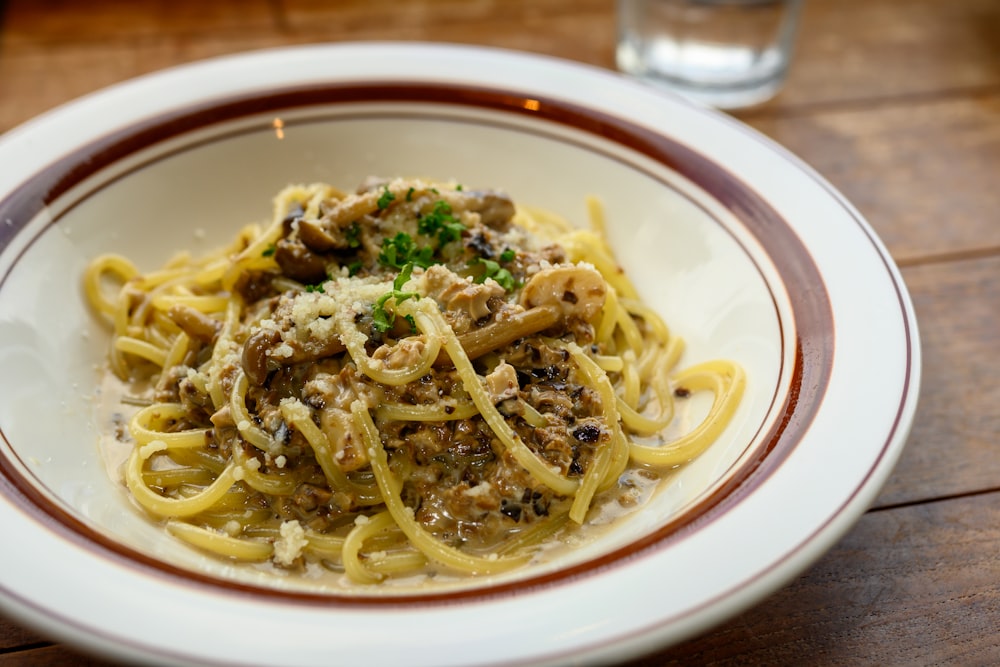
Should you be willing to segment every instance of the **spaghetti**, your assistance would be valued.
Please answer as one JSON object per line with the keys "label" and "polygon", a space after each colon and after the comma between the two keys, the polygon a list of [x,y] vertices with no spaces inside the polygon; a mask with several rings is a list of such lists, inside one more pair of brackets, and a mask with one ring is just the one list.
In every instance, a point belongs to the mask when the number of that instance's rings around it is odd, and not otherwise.
{"label": "spaghetti", "polygon": [[[133,445],[122,476],[134,500],[175,536],[203,550],[239,561],[269,561],[287,569],[318,561],[363,585],[432,568],[467,574],[496,573],[525,565],[552,536],[584,522],[599,498],[612,503],[628,467],[673,468],[693,459],[719,437],[740,401],[745,379],[738,365],[718,360],[675,371],[684,346],[656,313],[643,304],[606,243],[601,209],[591,201],[592,229],[576,229],[548,214],[517,209],[507,196],[493,191],[469,191],[456,184],[397,179],[371,180],[351,194],[323,185],[288,187],[277,196],[271,224],[243,228],[230,246],[202,258],[181,254],[157,271],[143,274],[125,257],[107,254],[91,261],[83,280],[88,301],[112,328],[109,367],[132,391],[139,406],[128,425]],[[711,407],[699,424],[668,440],[676,399],[694,392],[712,393]]]}

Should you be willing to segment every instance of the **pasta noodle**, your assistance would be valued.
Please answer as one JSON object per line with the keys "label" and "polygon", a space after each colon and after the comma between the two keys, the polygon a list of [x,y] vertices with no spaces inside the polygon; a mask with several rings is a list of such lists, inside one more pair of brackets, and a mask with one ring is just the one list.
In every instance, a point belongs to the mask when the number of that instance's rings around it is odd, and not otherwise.
{"label": "pasta noodle", "polygon": [[[84,294],[112,332],[108,368],[128,386],[130,404],[138,405],[128,424],[131,449],[122,478],[136,502],[176,537],[200,549],[235,560],[297,568],[319,563],[364,586],[415,573],[493,574],[524,566],[560,534],[586,522],[595,505],[626,501],[623,472],[638,467],[652,477],[692,460],[721,436],[740,402],[746,379],[738,365],[721,359],[678,370],[683,344],[637,293],[605,241],[606,220],[596,200],[588,201],[592,228],[576,229],[552,214],[515,207],[506,195],[493,191],[469,191],[454,183],[372,179],[350,194],[324,184],[288,187],[276,196],[271,224],[245,226],[228,247],[199,258],[183,252],[154,272],[143,273],[126,257],[109,254],[94,258],[83,275]],[[712,395],[706,417],[677,435],[675,403],[696,392]]]}

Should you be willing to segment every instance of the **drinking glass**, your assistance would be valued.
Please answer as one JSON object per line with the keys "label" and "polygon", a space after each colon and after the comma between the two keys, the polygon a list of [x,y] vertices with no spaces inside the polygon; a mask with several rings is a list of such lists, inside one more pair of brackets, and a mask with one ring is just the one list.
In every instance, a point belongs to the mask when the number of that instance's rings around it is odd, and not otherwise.
{"label": "drinking glass", "polygon": [[784,84],[797,32],[802,0],[618,0],[617,9],[618,28],[617,65],[621,71],[673,90],[709,105],[724,109],[734,109],[762,103],[776,94]]}

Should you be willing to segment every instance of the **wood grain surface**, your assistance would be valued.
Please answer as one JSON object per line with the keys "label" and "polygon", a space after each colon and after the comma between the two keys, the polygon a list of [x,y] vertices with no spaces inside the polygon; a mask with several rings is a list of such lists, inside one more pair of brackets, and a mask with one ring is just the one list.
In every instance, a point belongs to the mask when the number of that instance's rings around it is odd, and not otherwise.
{"label": "wood grain surface", "polygon": [[[807,0],[788,84],[774,101],[733,114],[791,150],[839,188],[870,222],[900,266],[915,305],[921,333],[924,371],[918,414],[904,455],[876,502],[840,543],[800,576],[759,605],[702,636],[630,664],[634,667],[666,665],[1000,665],[1000,334],[1000,1],[986,0]],[[427,40],[489,45],[557,56],[607,68],[614,68],[614,9],[612,0],[343,0],[218,0],[210,3],[191,0],[10,0],[0,5],[0,132],[63,103],[136,75],[211,56],[282,45],[349,40]],[[0,617],[0,667],[105,665]]]}

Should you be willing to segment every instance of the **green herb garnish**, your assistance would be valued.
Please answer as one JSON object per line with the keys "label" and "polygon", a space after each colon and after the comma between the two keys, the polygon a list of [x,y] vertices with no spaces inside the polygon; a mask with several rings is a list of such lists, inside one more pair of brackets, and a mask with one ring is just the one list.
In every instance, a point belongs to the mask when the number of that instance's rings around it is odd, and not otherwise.
{"label": "green herb garnish", "polygon": [[516,256],[516,251],[509,248],[504,250],[499,257],[499,260],[504,263],[512,261]]}
{"label": "green herb garnish", "polygon": [[360,247],[360,236],[361,228],[358,222],[354,221],[345,229],[345,237],[349,248],[356,248]]}
{"label": "green herb garnish", "polygon": [[[406,283],[410,280],[414,266],[411,263],[404,266],[394,280],[393,285],[393,290],[398,293]],[[416,293],[406,293],[404,299],[412,296],[416,296]]]}
{"label": "green herb garnish", "polygon": [[373,328],[383,333],[391,327],[393,322],[393,317],[384,308],[385,302],[391,297],[391,293],[388,293],[375,302],[372,310]]}
{"label": "green herb garnish", "polygon": [[274,255],[276,251],[276,244],[271,244],[266,248],[262,251],[261,256],[264,257],[270,257]]}
{"label": "green herb garnish", "polygon": [[434,263],[432,258],[434,251],[430,246],[421,247],[417,246],[410,235],[399,231],[394,237],[384,239],[381,246],[381,251],[378,257],[379,263],[388,267],[401,269],[408,263],[412,263],[423,268],[427,268]]}
{"label": "green herb garnish", "polygon": [[518,285],[509,270],[501,267],[498,262],[492,260],[480,258],[475,258],[469,261],[469,266],[482,264],[485,267],[483,273],[477,276],[473,281],[480,284],[484,283],[486,279],[491,278],[499,284],[507,291],[513,291]]}
{"label": "green herb garnish", "polygon": [[434,204],[432,211],[418,218],[418,232],[428,236],[436,236],[439,248],[450,242],[460,239],[462,232],[467,228],[453,214],[450,206],[446,201],[440,200]]}
{"label": "green herb garnish", "polygon": [[321,283],[313,284],[309,285],[305,285],[305,291],[310,293],[315,292],[320,292],[320,293],[324,292],[322,281]]}
{"label": "green herb garnish", "polygon": [[[401,269],[409,262],[426,269],[436,262],[433,258],[436,248],[429,246],[419,246],[410,235],[404,232],[398,232],[394,237],[383,239],[378,260],[384,266]],[[436,238],[438,249],[449,243],[460,239],[462,233],[467,228],[453,214],[450,206],[446,201],[440,200],[433,205],[431,212],[418,217],[418,234]]]}
{"label": "green herb garnish", "polygon": [[382,193],[377,201],[377,205],[380,210],[386,209],[395,198],[395,195],[389,190],[388,186],[384,186],[383,192]]}
{"label": "green herb garnish", "polygon": [[[403,292],[402,288],[410,279],[414,265],[411,261],[404,266],[393,282],[393,289],[377,299],[372,310],[373,327],[380,332],[385,332],[394,324],[394,314],[385,310],[385,303],[392,298],[397,306],[410,298],[419,299],[419,294],[415,292]],[[416,330],[415,319],[409,315],[404,317],[410,324],[412,332]]]}

